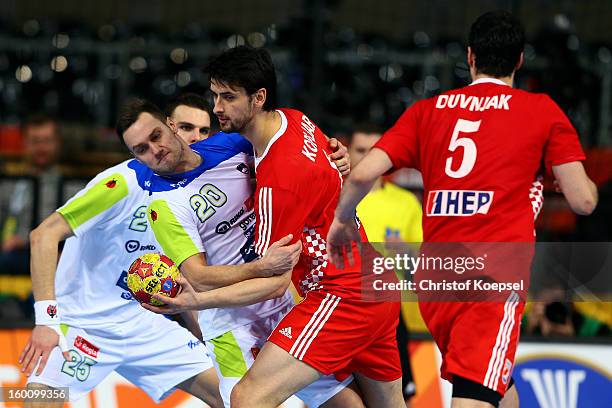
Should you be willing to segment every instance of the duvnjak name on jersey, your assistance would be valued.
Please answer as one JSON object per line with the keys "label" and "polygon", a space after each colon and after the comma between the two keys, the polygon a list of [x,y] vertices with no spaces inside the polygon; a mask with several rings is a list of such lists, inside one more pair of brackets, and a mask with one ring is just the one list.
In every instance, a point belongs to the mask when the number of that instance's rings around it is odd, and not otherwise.
{"label": "duvnjak name on jersey", "polygon": [[452,94],[450,95],[444,94],[437,97],[436,104],[436,109],[451,109],[456,108],[467,109],[470,111],[483,111],[491,109],[496,109],[509,110],[509,100],[511,99],[512,95],[503,94],[499,95],[480,97],[462,94]]}
{"label": "duvnjak name on jersey", "polygon": [[435,190],[429,192],[427,202],[427,216],[471,216],[477,214],[487,214],[493,200],[494,191],[456,190]]}

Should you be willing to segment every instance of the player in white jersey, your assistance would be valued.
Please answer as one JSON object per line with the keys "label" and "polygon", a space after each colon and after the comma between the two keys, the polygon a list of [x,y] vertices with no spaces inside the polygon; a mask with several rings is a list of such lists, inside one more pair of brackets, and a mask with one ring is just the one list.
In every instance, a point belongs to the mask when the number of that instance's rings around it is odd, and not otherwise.
{"label": "player in white jersey", "polygon": [[167,116],[167,125],[176,127],[178,135],[189,144],[205,139],[211,134],[211,110],[210,106],[204,97],[193,93],[184,93],[170,100],[163,110]]}
{"label": "player in white jersey", "polygon": [[[176,388],[180,388],[216,407],[222,406],[218,388],[218,379],[205,346],[192,334],[166,318],[144,310],[132,299],[126,284],[127,269],[135,258],[144,253],[158,251],[159,247],[145,217],[147,194],[138,184],[136,174],[150,171],[132,159],[101,172],[81,191],[42,223],[32,234],[32,275],[37,325],[19,360],[27,375],[29,388],[68,387],[70,400],[78,400],[98,384],[114,369],[158,401]],[[66,243],[56,269],[59,242],[65,239]],[[190,329],[199,334],[199,328],[195,319]],[[48,406],[62,406],[51,402]]]}
{"label": "player in white jersey", "polygon": [[[128,148],[137,158],[154,170],[150,178],[141,178],[140,185],[147,185],[153,197],[146,214],[164,253],[174,260],[185,277],[201,292],[258,277],[250,270],[260,262],[254,250],[254,232],[253,191],[250,181],[249,166],[252,161],[252,145],[238,134],[217,134],[188,148],[166,128],[153,112],[126,105],[121,134]],[[212,357],[221,380],[221,393],[227,407],[232,389],[253,363],[256,355],[275,326],[293,305],[291,295],[282,288],[279,292],[271,293],[268,300],[255,304],[247,294],[235,298],[232,308],[201,310],[199,319],[204,338],[213,353]],[[352,381],[351,377],[340,383],[332,376],[327,376],[297,394],[311,407],[326,406],[350,406],[345,393],[337,395]],[[300,249],[299,242],[289,247],[287,257],[294,260]],[[280,241],[287,242],[290,236]],[[286,271],[294,266],[293,262]]]}

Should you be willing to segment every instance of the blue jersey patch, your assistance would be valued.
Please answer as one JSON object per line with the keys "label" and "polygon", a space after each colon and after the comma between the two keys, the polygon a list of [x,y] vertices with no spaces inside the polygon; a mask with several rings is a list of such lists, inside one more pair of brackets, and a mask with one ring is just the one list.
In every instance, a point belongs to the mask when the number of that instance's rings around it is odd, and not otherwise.
{"label": "blue jersey patch", "polygon": [[185,186],[189,184],[204,172],[215,167],[224,161],[240,153],[253,154],[253,149],[251,143],[238,133],[229,133],[219,132],[204,140],[193,144],[190,147],[203,158],[202,163],[196,168],[187,172],[174,175],[160,176],[154,173],[144,165],[136,160],[133,160],[128,163],[128,167],[134,170],[139,184],[141,188],[150,193],[168,191]]}

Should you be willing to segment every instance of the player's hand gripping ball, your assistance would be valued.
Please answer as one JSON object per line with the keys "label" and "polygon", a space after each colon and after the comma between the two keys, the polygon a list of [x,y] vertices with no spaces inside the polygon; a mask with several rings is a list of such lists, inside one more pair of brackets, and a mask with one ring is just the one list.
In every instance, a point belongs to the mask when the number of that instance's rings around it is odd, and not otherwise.
{"label": "player's hand gripping ball", "polygon": [[153,298],[152,295],[156,293],[173,298],[179,292],[179,285],[176,280],[179,275],[179,270],[171,259],[164,255],[152,253],[142,255],[133,262],[130,267],[127,274],[127,285],[134,298],[140,302],[162,307],[163,303]]}

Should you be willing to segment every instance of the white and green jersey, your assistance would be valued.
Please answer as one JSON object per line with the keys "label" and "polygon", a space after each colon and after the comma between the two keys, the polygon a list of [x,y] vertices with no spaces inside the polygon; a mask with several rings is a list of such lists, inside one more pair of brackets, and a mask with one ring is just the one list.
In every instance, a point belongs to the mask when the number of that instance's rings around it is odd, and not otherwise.
{"label": "white and green jersey", "polygon": [[[186,173],[165,177],[151,175],[148,188],[152,193],[150,205],[147,211],[148,219],[163,252],[178,265],[191,256],[205,252],[208,265],[236,265],[253,260],[258,256],[254,249],[254,233],[255,215],[253,209],[253,190],[250,179],[249,164],[252,160],[252,145],[238,134],[218,133],[201,142],[191,145],[192,149],[203,158],[201,165]],[[276,313],[292,301],[290,294],[286,293],[283,297],[240,308],[209,309],[200,312],[199,321],[205,340],[211,339],[236,328]]]}
{"label": "white and green jersey", "polygon": [[132,298],[126,284],[127,270],[134,259],[144,253],[158,251],[154,235],[146,221],[146,206],[148,202],[148,193],[139,186],[136,174],[140,173],[142,178],[151,171],[134,160],[128,160],[100,173],[63,206],[57,210],[69,224],[75,236],[67,239],[58,264],[55,280],[56,298],[62,310],[62,321],[69,325],[82,328],[112,329],[123,323],[129,322],[146,312]]}

